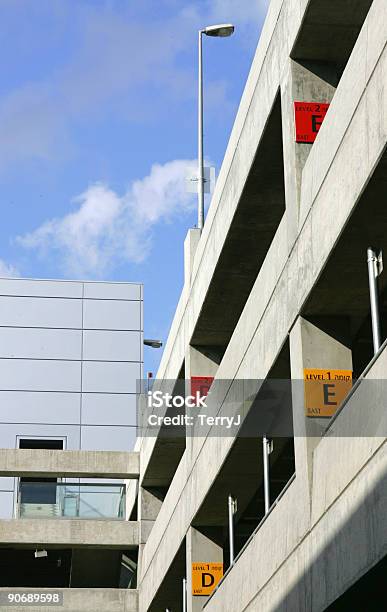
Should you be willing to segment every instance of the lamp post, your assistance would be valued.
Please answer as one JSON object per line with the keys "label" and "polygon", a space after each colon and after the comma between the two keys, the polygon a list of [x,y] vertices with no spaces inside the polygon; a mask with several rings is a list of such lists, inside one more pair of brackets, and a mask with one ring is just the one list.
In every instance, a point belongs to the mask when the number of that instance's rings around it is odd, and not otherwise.
{"label": "lamp post", "polygon": [[204,165],[203,142],[203,68],[202,45],[202,38],[203,34],[214,37],[228,37],[232,35],[235,27],[231,24],[220,24],[207,27],[199,31],[198,66],[199,73],[198,74],[198,228],[203,230],[204,222]]}

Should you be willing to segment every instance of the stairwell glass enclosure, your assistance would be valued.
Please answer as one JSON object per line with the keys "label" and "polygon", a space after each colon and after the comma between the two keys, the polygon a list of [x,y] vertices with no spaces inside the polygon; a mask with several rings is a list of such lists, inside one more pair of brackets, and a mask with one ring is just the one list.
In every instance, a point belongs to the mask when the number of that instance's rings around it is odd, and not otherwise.
{"label": "stairwell glass enclosure", "polygon": [[17,514],[19,518],[69,518],[92,519],[123,519],[125,514],[125,485],[121,484],[86,483],[30,482],[21,481],[18,493]]}

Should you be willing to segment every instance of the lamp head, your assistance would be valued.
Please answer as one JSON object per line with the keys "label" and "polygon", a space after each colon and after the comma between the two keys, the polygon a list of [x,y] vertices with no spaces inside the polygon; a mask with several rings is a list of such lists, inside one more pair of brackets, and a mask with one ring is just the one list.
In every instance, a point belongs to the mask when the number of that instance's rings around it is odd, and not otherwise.
{"label": "lamp head", "polygon": [[155,339],[144,339],[144,345],[148,346],[152,348],[161,348],[162,346],[162,341]]}
{"label": "lamp head", "polygon": [[228,37],[232,35],[235,29],[232,24],[217,24],[219,25],[214,25],[206,27],[201,31],[208,36],[217,37]]}

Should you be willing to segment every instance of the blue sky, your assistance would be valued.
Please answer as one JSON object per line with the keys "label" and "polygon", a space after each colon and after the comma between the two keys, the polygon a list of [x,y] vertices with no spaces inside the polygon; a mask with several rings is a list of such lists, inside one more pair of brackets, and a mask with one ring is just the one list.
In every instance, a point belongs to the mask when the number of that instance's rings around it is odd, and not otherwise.
{"label": "blue sky", "polygon": [[[0,228],[0,276],[13,275],[42,278],[72,278],[139,281],[145,284],[145,336],[166,339],[183,280],[183,243],[188,228],[196,224],[196,198],[186,192],[184,179],[197,154],[197,30],[212,23],[233,22],[237,29],[230,39],[204,38],[205,82],[205,156],[219,170],[267,8],[266,0],[7,0],[0,0],[0,181],[2,217]],[[146,369],[156,370],[160,351],[147,350]]]}

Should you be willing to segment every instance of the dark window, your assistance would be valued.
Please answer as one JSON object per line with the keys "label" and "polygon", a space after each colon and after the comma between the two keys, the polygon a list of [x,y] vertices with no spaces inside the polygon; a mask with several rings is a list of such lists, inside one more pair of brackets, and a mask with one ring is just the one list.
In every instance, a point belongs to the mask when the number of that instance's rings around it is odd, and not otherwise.
{"label": "dark window", "polygon": [[19,440],[19,449],[46,449],[59,450],[63,450],[63,440],[47,439],[23,439],[25,438]]}
{"label": "dark window", "polygon": [[[57,478],[28,478],[24,477],[20,479],[20,493],[19,500],[21,504],[56,504],[56,488]],[[19,439],[19,449],[40,449],[63,450],[63,440],[47,439]]]}

